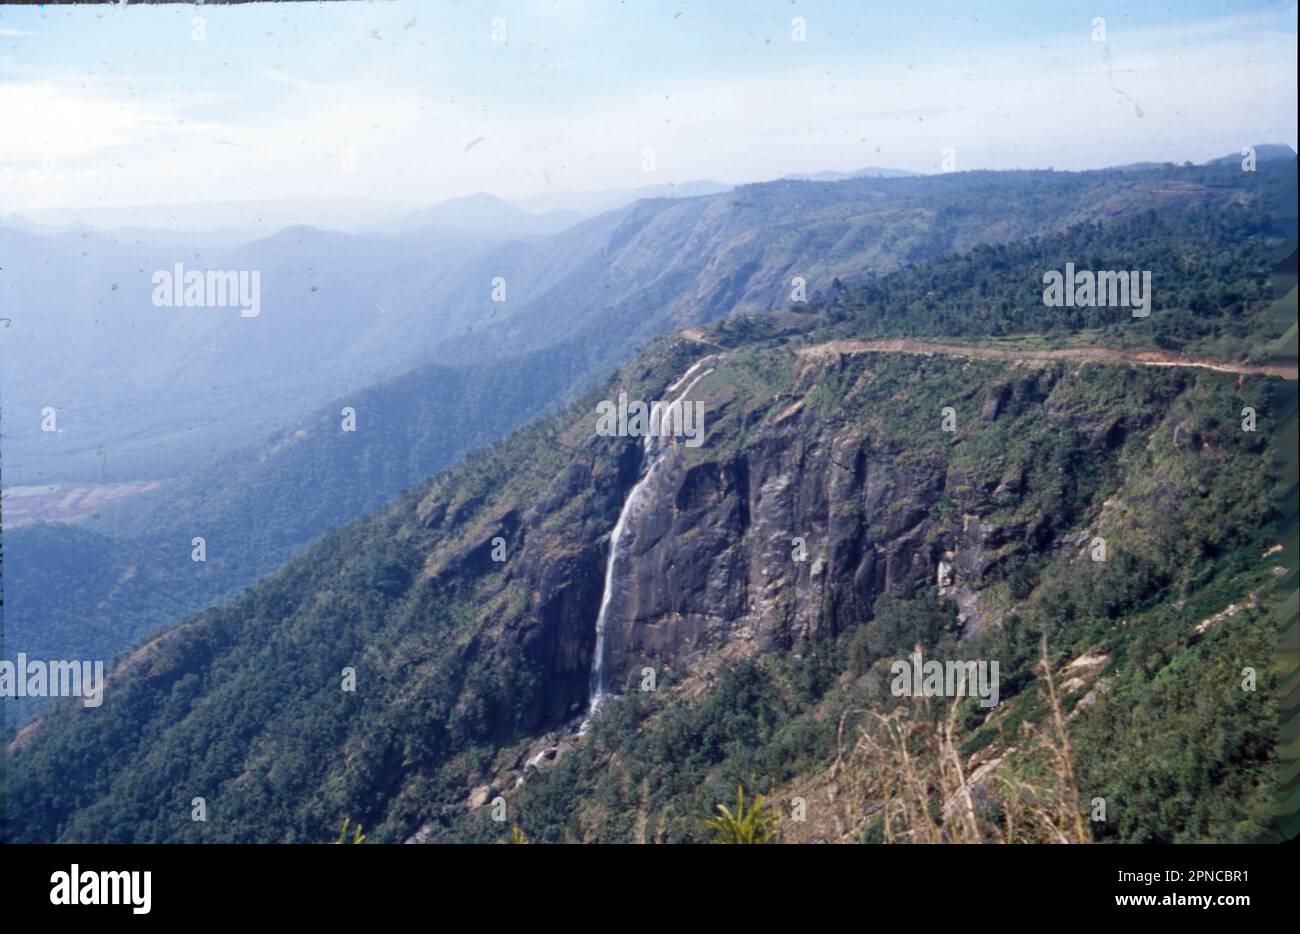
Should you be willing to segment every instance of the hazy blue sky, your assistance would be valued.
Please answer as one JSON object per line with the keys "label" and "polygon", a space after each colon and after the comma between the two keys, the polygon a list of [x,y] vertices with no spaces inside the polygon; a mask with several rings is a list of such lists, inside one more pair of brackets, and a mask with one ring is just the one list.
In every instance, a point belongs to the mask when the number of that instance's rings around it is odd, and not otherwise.
{"label": "hazy blue sky", "polygon": [[[711,3],[592,0],[450,2],[253,4],[236,6],[0,7],[0,209],[348,196],[426,202],[483,190],[506,196],[689,180],[751,181],[789,173],[876,165],[937,171],[944,147],[954,148],[959,169],[1030,167],[1083,168],[1143,160],[1204,160],[1260,141],[1296,143],[1296,5],[1285,2],[1078,3],[1061,0],[989,3],[750,0]],[[806,42],[792,41],[792,18],[806,20]],[[492,41],[492,18],[504,18],[506,42]],[[1092,21],[1105,17],[1106,42],[1094,41]],[[654,171],[643,170],[646,147],[654,149]]]}

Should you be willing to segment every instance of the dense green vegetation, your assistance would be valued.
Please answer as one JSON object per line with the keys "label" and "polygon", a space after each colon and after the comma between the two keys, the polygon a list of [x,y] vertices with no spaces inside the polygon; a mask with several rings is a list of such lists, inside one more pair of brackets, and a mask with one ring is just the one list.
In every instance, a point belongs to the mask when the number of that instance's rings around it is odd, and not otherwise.
{"label": "dense green vegetation", "polygon": [[[1279,335],[1269,316],[1270,274],[1283,238],[1256,209],[1235,207],[1212,211],[1197,207],[1148,212],[1101,223],[1086,223],[1061,234],[1014,243],[977,246],[968,253],[840,291],[830,300],[831,316],[853,318],[847,329],[861,337],[1004,337],[1029,334],[1058,340],[1086,330],[1090,345],[1176,349],[1212,359],[1266,361],[1271,340]],[[1067,262],[1082,270],[1147,270],[1151,272],[1151,315],[1136,319],[1128,309],[1115,307],[1044,307],[1044,272],[1065,270]]]}

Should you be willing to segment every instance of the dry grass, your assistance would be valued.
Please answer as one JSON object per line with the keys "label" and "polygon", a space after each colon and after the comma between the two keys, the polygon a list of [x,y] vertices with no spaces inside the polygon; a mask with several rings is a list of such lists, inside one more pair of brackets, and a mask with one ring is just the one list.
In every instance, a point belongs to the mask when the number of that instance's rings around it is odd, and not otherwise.
{"label": "dry grass", "polygon": [[[1023,743],[979,764],[964,763],[959,750],[965,737],[960,722],[962,698],[955,698],[943,713],[927,697],[890,711],[856,708],[844,712],[839,723],[839,751],[830,772],[836,833],[842,842],[860,841],[865,827],[877,820],[885,843],[1010,843],[1029,842],[1080,843],[1092,841],[1081,811],[1069,736],[1045,643],[1038,669],[1050,713],[1044,726],[1022,725]],[[856,730],[849,728],[856,716]]]}

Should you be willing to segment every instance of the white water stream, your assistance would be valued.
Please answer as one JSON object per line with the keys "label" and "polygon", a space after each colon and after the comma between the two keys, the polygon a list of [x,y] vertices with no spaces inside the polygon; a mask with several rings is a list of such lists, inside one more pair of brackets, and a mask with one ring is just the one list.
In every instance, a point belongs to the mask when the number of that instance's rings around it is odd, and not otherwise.
{"label": "white water stream", "polygon": [[[611,535],[604,579],[604,587],[596,624],[596,640],[589,687],[589,709],[578,731],[580,736],[587,732],[601,705],[607,696],[605,664],[605,636],[617,564],[621,555],[621,547],[630,517],[639,510],[644,492],[662,461],[666,447],[661,436],[651,433],[644,436],[639,478],[628,494]],[[671,395],[685,384],[685,388],[663,409],[659,424],[667,425],[675,407],[679,406],[698,382],[713,371],[714,358],[707,357],[692,365],[680,379],[667,388],[667,394]],[[708,366],[696,376],[696,371]]]}

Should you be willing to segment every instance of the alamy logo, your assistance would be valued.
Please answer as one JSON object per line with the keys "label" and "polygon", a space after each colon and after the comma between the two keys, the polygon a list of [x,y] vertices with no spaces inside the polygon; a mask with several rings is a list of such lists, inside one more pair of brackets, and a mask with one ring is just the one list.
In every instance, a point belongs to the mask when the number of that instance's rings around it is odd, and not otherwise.
{"label": "alamy logo", "polygon": [[704,401],[689,402],[681,399],[670,403],[658,401],[647,403],[639,400],[628,403],[627,393],[620,393],[617,405],[611,400],[600,401],[596,407],[598,415],[596,430],[599,436],[684,437],[686,447],[698,447],[703,443],[704,425]]}
{"label": "alamy logo", "polygon": [[104,686],[103,661],[54,660],[47,662],[40,660],[29,660],[25,653],[18,653],[16,663],[0,658],[0,697],[16,698],[31,697],[82,697],[84,707],[97,707],[102,704]]}
{"label": "alamy logo", "polygon": [[50,902],[55,905],[131,905],[133,913],[139,915],[148,914],[151,909],[151,871],[81,871],[78,863],[72,863],[69,871],[55,871],[50,878],[51,883]]}
{"label": "alamy logo", "polygon": [[1076,271],[1073,263],[1066,263],[1064,274],[1053,269],[1043,274],[1043,303],[1049,307],[1132,307],[1132,316],[1141,318],[1149,315],[1151,298],[1151,271]]}
{"label": "alamy logo", "polygon": [[981,707],[990,708],[999,703],[999,663],[995,661],[969,661],[951,660],[943,663],[934,659],[923,661],[919,648],[910,658],[893,661],[890,671],[894,678],[890,688],[894,696],[948,697],[979,696]]}
{"label": "alamy logo", "polygon": [[239,307],[242,317],[257,317],[260,313],[260,271],[247,271],[185,270],[183,264],[178,262],[171,271],[157,270],[150,281],[156,286],[151,296],[155,307]]}

